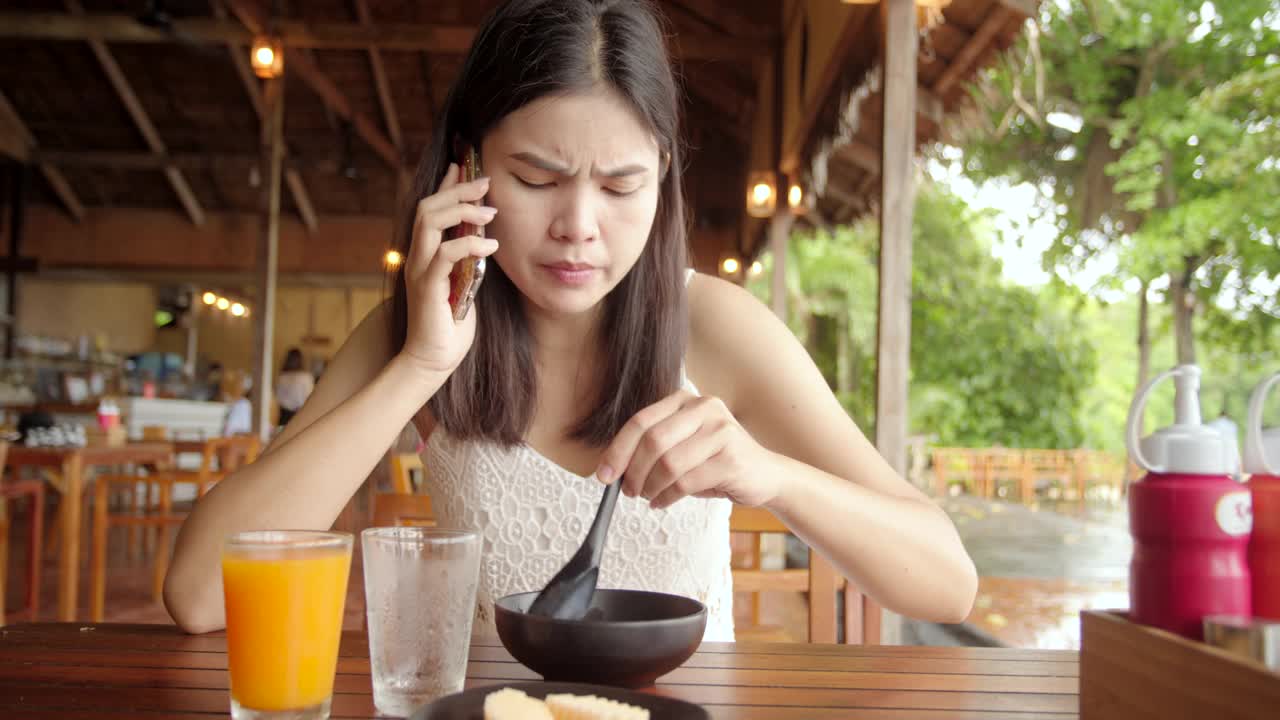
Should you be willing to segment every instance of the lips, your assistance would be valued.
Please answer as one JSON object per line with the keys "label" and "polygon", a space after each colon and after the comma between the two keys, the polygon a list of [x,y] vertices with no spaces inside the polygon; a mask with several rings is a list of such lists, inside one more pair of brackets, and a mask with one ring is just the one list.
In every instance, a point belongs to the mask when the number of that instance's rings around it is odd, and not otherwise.
{"label": "lips", "polygon": [[590,264],[565,261],[546,263],[541,264],[542,268],[561,285],[571,287],[583,287],[591,283],[596,275],[597,268]]}
{"label": "lips", "polygon": [[586,263],[562,262],[556,262],[552,263],[544,263],[544,266],[553,270],[559,270],[569,272],[592,270],[596,266]]}

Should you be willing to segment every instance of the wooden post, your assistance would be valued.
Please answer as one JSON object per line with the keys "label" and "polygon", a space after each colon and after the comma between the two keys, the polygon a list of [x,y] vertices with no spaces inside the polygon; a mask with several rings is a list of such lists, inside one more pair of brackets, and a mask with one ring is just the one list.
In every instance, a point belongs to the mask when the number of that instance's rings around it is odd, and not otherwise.
{"label": "wooden post", "polygon": [[264,95],[264,113],[261,137],[261,161],[263,172],[262,203],[263,209],[261,242],[259,246],[256,306],[252,308],[255,318],[255,351],[253,389],[254,407],[254,431],[265,443],[270,438],[273,424],[271,420],[273,340],[280,224],[279,220],[284,151],[283,134],[283,77],[266,80]]}
{"label": "wooden post", "polygon": [[906,471],[907,391],[910,337],[911,250],[913,209],[912,169],[915,139],[915,102],[917,35],[913,0],[887,0],[881,5],[885,21],[883,102],[882,195],[880,214],[879,291],[877,361],[876,444],[882,455],[900,474]]}
{"label": "wooden post", "polygon": [[[881,5],[884,23],[882,58],[884,98],[882,124],[882,136],[878,323],[877,328],[877,390],[875,440],[879,452],[894,469],[905,478],[907,468],[908,390],[911,324],[912,236],[914,192],[913,185],[917,82],[917,37],[916,12],[913,0],[884,0]],[[894,644],[900,640],[900,618],[885,612],[881,629],[883,643]],[[878,616],[878,610],[868,601],[864,616]]]}
{"label": "wooden post", "polygon": [[8,321],[5,325],[5,358],[10,359],[14,358],[17,320],[17,294],[18,268],[25,218],[25,190],[28,178],[26,165],[22,164],[14,164],[10,181],[10,190],[9,261],[6,274],[6,300],[5,311],[8,316]]}
{"label": "wooden post", "polygon": [[789,236],[793,223],[793,216],[784,209],[780,208],[771,219],[769,227],[770,234],[769,240],[773,261],[771,280],[770,304],[773,311],[785,324],[788,318],[787,311],[786,262]]}

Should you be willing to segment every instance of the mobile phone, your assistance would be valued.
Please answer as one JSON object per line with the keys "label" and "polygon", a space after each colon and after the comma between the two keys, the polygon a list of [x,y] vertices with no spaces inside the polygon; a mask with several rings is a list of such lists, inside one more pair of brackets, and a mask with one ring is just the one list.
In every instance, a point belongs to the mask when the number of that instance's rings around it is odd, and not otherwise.
{"label": "mobile phone", "polygon": [[[486,262],[484,258],[468,257],[455,264],[450,273],[450,292],[449,301],[452,308],[455,322],[460,322],[465,318],[473,303],[480,285],[484,278]],[[481,177],[480,161],[478,154],[473,147],[458,138],[454,143],[454,154],[462,173],[461,182],[469,182]],[[464,222],[451,229],[448,234],[449,239],[481,234],[481,227]]]}

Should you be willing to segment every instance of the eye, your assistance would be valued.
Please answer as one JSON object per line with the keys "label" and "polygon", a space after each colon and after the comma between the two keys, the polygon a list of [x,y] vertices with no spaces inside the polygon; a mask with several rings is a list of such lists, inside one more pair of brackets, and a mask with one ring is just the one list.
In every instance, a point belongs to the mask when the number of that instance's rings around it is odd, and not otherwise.
{"label": "eye", "polygon": [[540,183],[536,183],[529,181],[518,175],[513,174],[513,177],[522,185],[528,188],[534,189],[545,188],[553,186],[554,182]]}
{"label": "eye", "polygon": [[623,188],[617,187],[606,187],[603,189],[609,194],[616,197],[625,197],[634,194],[639,188],[639,186],[627,187]]}

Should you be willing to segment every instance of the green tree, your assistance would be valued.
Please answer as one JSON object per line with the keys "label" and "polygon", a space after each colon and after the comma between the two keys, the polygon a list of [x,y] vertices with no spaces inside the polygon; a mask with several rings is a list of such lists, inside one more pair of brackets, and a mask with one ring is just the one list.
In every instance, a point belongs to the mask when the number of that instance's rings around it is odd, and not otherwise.
{"label": "green tree", "polygon": [[1276,67],[1280,60],[1280,10],[1274,0],[1245,0],[1216,4],[1195,0],[1064,0],[1047,4],[1015,50],[973,90],[980,120],[962,141],[966,171],[975,178],[1001,177],[1038,186],[1047,200],[1038,211],[1051,215],[1062,231],[1045,264],[1074,270],[1103,250],[1120,252],[1121,272],[1111,278],[1111,289],[1130,277],[1138,279],[1139,384],[1148,375],[1147,289],[1156,279],[1167,279],[1178,362],[1196,362],[1193,318],[1225,303],[1241,314],[1256,312],[1278,317],[1275,298],[1258,297],[1266,279],[1280,271],[1275,235],[1280,170],[1277,140],[1280,104]]}
{"label": "green tree", "polygon": [[[1080,294],[1037,293],[1006,283],[990,251],[994,232],[986,215],[974,212],[942,186],[926,183],[918,192],[913,235],[912,337],[910,402],[912,431],[936,436],[938,443],[983,446],[997,444],[1013,447],[1077,447],[1084,438],[1080,409],[1094,373],[1094,355],[1081,324],[1069,310]],[[874,414],[877,225],[872,218],[852,226],[794,235],[788,251],[789,326],[805,344],[854,419],[869,432]],[[750,278],[747,286],[763,300],[769,296],[769,273]]]}

